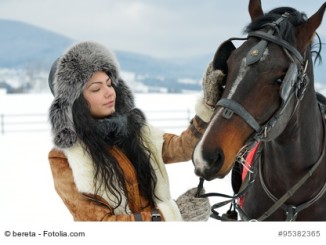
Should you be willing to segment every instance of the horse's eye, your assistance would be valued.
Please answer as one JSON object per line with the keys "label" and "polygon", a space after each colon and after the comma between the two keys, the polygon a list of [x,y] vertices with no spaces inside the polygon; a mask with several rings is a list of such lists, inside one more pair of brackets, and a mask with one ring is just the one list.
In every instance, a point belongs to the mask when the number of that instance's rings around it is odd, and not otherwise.
{"label": "horse's eye", "polygon": [[283,78],[284,77],[279,77],[281,78],[276,79],[276,83],[281,84],[282,84]]}

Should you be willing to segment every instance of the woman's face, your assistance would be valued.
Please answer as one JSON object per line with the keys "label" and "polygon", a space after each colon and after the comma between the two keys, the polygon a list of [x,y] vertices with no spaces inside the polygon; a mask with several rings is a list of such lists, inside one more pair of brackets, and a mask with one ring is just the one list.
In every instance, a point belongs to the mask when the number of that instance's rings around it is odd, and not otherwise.
{"label": "woman's face", "polygon": [[115,108],[116,94],[115,90],[112,86],[112,82],[109,76],[104,72],[95,72],[86,84],[86,85],[83,91],[83,95],[89,104],[90,108],[91,114],[94,118],[102,118],[110,115],[115,112]]}

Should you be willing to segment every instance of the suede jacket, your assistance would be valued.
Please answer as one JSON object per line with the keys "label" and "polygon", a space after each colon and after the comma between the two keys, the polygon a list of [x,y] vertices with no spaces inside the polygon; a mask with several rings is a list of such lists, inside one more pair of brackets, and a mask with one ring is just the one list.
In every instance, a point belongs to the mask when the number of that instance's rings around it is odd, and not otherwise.
{"label": "suede jacket", "polygon": [[61,150],[54,148],[49,152],[48,157],[53,178],[55,190],[61,198],[69,210],[75,221],[183,221],[179,209],[170,194],[170,187],[165,164],[190,160],[194,148],[204,131],[210,118],[212,111],[202,106],[196,105],[196,111],[197,115],[192,119],[188,128],[178,136],[174,134],[165,133],[150,125],[143,127],[142,132],[144,143],[151,151],[151,163],[157,178],[157,184],[155,189],[155,193],[158,198],[155,200],[155,207],[150,207],[146,205],[147,201],[140,195],[138,187],[136,172],[132,163],[120,149],[114,147],[109,151],[117,160],[124,174],[128,193],[128,203],[126,203],[127,198],[125,198],[120,206],[113,210],[111,206],[115,206],[114,197],[101,192],[95,195],[94,186],[94,167],[91,158],[83,149],[80,142],[69,148]]}

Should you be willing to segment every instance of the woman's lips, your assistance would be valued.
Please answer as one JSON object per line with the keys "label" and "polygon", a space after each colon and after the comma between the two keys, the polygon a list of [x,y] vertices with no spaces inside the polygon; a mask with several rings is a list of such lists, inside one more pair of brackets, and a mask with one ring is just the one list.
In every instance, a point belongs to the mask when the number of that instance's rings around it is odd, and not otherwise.
{"label": "woman's lips", "polygon": [[103,105],[106,107],[112,107],[114,105],[114,101],[110,101],[106,103]]}

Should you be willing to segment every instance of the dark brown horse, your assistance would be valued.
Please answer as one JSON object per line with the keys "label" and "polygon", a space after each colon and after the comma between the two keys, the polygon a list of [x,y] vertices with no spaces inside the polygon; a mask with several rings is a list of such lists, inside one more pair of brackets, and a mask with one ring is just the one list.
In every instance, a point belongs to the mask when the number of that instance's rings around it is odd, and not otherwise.
{"label": "dark brown horse", "polygon": [[207,180],[224,177],[230,172],[239,158],[243,160],[243,154],[256,143],[260,143],[249,173],[249,186],[240,190],[242,204],[237,206],[243,220],[269,220],[326,221],[326,138],[324,114],[324,107],[318,102],[314,85],[312,49],[315,32],[321,23],[326,6],[325,2],[316,13],[309,18],[292,8],[287,7],[277,8],[264,14],[259,0],[250,0],[249,11],[252,22],[245,28],[248,36],[243,43],[236,49],[231,39],[222,44],[214,56],[213,67],[221,70],[226,74],[224,90],[221,99],[217,104],[209,126],[194,151],[193,158],[196,174]]}

